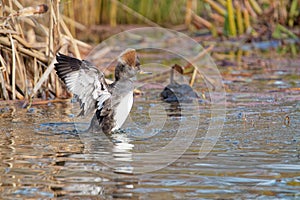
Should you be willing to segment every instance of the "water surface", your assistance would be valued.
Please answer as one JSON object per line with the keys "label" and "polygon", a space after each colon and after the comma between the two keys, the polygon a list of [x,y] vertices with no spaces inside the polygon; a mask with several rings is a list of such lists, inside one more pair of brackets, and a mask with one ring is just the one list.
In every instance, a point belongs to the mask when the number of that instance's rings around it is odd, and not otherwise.
{"label": "water surface", "polygon": [[[230,71],[230,75],[223,74],[227,92],[226,117],[222,133],[213,149],[206,157],[198,159],[199,150],[205,138],[211,118],[209,95],[205,91],[202,95],[208,98],[195,103],[179,105],[163,103],[158,98],[159,89],[144,89],[144,96],[136,97],[133,109],[123,131],[109,138],[101,134],[88,134],[80,131],[89,123],[74,118],[74,106],[70,103],[59,103],[33,106],[30,110],[23,109],[17,104],[1,104],[0,120],[0,199],[46,199],[60,197],[67,199],[76,197],[84,199],[96,198],[103,199],[121,198],[136,199],[209,199],[213,198],[226,199],[287,199],[300,198],[300,108],[299,75],[299,70],[296,66],[283,70],[277,69],[256,73],[257,69],[245,70],[253,76],[236,75],[234,71],[220,69],[222,73]],[[179,129],[187,136],[196,130],[195,136],[188,148],[177,160],[158,170],[154,170],[163,163],[160,157],[152,157],[145,162],[135,155],[159,150],[176,138]],[[177,140],[178,149],[186,144],[186,138],[182,137]],[[148,169],[148,173],[135,173],[135,169]],[[175,158],[177,153],[175,148],[173,154],[168,155]],[[190,122],[197,125],[186,126]]]}

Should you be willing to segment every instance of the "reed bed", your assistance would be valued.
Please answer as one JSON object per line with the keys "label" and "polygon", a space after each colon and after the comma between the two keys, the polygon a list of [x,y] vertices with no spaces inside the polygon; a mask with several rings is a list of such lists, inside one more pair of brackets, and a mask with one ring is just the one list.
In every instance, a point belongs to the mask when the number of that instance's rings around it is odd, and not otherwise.
{"label": "reed bed", "polygon": [[16,0],[2,1],[0,8],[0,53],[0,61],[1,65],[0,72],[0,99],[7,100],[16,100],[31,99],[35,97],[46,99],[52,99],[58,96],[62,96],[67,95],[61,83],[58,79],[53,70],[55,61],[54,57],[57,51],[64,53],[72,52],[76,57],[80,57],[78,46],[89,48],[89,46],[73,38],[68,28],[60,17],[59,4],[58,0],[50,1],[46,4],[24,7],[22,3]]}
{"label": "reed bed", "polygon": [[[47,0],[41,1],[19,0],[1,0],[0,6],[0,100],[31,99],[35,97],[46,99],[69,96],[53,71],[56,52],[71,53],[79,59],[82,51],[88,51],[92,47],[74,38],[80,38],[79,33],[84,33],[84,39],[90,41],[90,37],[97,34],[88,34],[94,26],[101,25],[100,29],[93,29],[101,31],[104,24],[109,27],[108,32],[113,28],[119,28],[127,24],[140,24],[150,26],[161,26],[170,28],[181,27],[180,30],[196,31],[204,28],[210,31],[213,36],[239,37],[245,35],[255,38],[261,38],[266,35],[278,39],[291,38],[299,41],[299,32],[292,30],[300,25],[300,0],[292,0],[279,1],[271,0],[166,0],[162,1],[152,0],[84,0],[80,1],[62,0]],[[293,54],[297,54],[298,48],[293,44]]]}

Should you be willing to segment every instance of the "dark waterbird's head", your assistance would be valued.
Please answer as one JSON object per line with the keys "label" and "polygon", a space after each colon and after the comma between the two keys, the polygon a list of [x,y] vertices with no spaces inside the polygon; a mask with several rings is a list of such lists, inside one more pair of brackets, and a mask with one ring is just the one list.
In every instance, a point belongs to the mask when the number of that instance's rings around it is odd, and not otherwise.
{"label": "dark waterbird's head", "polygon": [[128,48],[121,53],[118,58],[118,62],[115,71],[115,76],[116,80],[127,79],[133,78],[134,77],[141,71],[140,68],[140,62],[139,58],[136,53],[136,50],[134,49]]}

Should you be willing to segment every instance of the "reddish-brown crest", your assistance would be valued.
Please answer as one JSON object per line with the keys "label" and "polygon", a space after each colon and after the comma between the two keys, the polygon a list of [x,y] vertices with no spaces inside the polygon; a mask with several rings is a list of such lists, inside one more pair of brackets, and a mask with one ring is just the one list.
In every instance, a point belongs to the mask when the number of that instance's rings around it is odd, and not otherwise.
{"label": "reddish-brown crest", "polygon": [[126,49],[120,56],[120,57],[123,62],[124,63],[125,63],[130,66],[135,66],[136,64],[136,50],[134,49]]}

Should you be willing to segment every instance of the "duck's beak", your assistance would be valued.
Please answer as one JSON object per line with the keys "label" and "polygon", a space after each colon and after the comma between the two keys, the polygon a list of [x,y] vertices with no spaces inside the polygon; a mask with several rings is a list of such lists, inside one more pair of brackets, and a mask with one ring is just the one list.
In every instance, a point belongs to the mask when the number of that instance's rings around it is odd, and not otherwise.
{"label": "duck's beak", "polygon": [[138,67],[139,69],[138,74],[144,75],[148,75],[153,73],[151,72],[147,72],[141,69],[142,65],[139,64]]}
{"label": "duck's beak", "polygon": [[148,72],[141,70],[140,69],[139,74],[144,75],[148,75],[152,74],[152,72]]}

